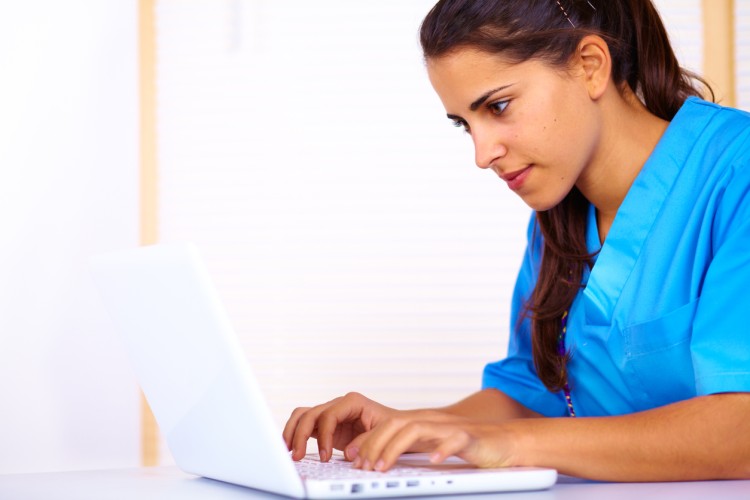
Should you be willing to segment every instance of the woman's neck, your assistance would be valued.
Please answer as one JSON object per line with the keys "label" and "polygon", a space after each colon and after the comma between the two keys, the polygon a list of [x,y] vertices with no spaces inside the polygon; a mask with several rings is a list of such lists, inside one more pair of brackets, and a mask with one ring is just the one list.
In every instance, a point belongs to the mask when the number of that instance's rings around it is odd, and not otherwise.
{"label": "woman's neck", "polygon": [[577,186],[584,196],[596,207],[600,241],[604,242],[617,212],[632,184],[661,138],[669,123],[650,113],[628,87],[622,94],[612,88],[610,95],[602,96],[602,128],[599,146],[591,162],[577,182]]}

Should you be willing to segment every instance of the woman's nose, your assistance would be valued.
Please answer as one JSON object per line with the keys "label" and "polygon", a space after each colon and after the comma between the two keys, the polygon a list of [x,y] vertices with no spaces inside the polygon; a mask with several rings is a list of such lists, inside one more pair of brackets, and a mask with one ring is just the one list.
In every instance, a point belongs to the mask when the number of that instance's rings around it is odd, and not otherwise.
{"label": "woman's nose", "polygon": [[471,130],[475,149],[475,162],[478,167],[484,169],[491,167],[497,160],[504,158],[507,153],[507,148],[497,136],[493,134],[483,133],[479,133],[475,130]]}

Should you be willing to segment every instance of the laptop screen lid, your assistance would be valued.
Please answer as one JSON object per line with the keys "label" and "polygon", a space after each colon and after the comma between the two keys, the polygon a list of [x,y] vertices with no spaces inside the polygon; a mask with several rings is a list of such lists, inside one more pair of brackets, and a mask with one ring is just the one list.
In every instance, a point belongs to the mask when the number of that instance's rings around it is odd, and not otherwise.
{"label": "laptop screen lid", "polygon": [[155,245],[94,257],[91,262],[93,278],[109,312],[120,331],[137,377],[177,465],[185,472],[299,498],[305,497],[304,486],[291,460],[256,380],[249,369],[240,345],[195,247],[191,245]]}
{"label": "laptop screen lid", "polygon": [[417,466],[418,456],[406,457],[407,470],[385,477],[362,476],[349,468],[345,476],[329,480],[308,478],[303,482],[288,452],[216,292],[195,247],[191,245],[156,245],[95,257],[91,263],[94,280],[115,323],[119,328],[139,381],[177,465],[189,473],[298,498],[371,497],[530,490],[547,488],[554,484],[557,474],[553,469],[522,468],[514,469],[476,469],[466,464],[435,466],[423,463]]}

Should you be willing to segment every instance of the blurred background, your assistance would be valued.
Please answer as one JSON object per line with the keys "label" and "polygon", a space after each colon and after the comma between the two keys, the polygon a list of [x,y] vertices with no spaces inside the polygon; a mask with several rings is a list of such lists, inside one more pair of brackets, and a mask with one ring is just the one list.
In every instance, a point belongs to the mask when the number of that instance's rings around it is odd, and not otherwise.
{"label": "blurred background", "polygon": [[[418,25],[434,1],[270,0],[0,0],[0,427],[0,473],[126,467],[172,461],[144,405],[123,348],[91,282],[86,263],[92,254],[157,242],[192,241],[199,247],[280,426],[294,407],[318,403],[353,389],[400,408],[446,405],[479,388],[483,364],[505,355],[509,326],[509,300],[523,249],[529,210],[491,173],[475,168],[470,138],[451,126],[429,84],[417,42]],[[723,103],[750,108],[750,0],[656,0],[683,65],[711,77]]]}

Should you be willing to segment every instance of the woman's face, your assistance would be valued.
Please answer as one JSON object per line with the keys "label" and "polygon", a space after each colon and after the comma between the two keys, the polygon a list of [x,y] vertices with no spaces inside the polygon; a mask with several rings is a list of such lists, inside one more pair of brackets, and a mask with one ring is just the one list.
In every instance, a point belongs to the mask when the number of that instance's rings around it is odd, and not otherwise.
{"label": "woman's face", "polygon": [[475,160],[479,168],[492,168],[533,210],[546,210],[558,204],[577,182],[591,161],[599,142],[600,122],[597,108],[588,93],[582,70],[579,77],[574,67],[567,73],[536,60],[513,64],[509,63],[499,56],[471,49],[462,49],[448,55],[428,60],[427,68],[430,80],[452,121],[470,134],[475,145]]}

